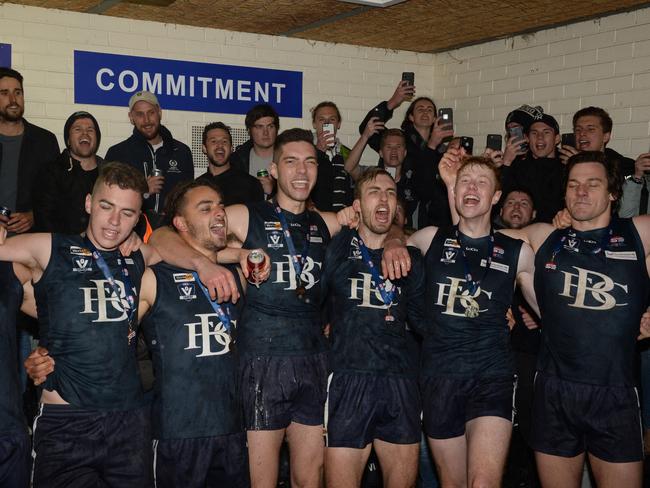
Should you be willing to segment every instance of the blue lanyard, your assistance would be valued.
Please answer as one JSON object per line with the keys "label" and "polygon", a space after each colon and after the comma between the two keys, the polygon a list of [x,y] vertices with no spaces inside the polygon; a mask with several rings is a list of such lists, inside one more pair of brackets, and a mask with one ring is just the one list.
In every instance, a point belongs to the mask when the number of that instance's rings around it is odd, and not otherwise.
{"label": "blue lanyard", "polygon": [[[130,346],[132,340],[135,336],[135,331],[133,326],[135,317],[136,310],[135,297],[133,293],[133,289],[128,270],[124,257],[118,250],[119,256],[117,261],[121,268],[123,282],[126,302],[126,306],[128,318],[128,343]],[[92,253],[93,258],[102,272],[105,278],[109,284],[118,301],[121,301],[120,294],[120,290],[106,262],[96,247],[87,236],[84,239],[86,245]]]}
{"label": "blue lanyard", "polygon": [[369,251],[359,234],[357,233],[359,248],[363,258],[370,269],[372,277],[375,282],[377,287],[379,290],[383,301],[385,305],[390,307],[396,295],[396,286],[389,293],[386,287],[386,280],[382,280],[378,270],[371,259]]}
{"label": "blue lanyard", "polygon": [[307,218],[307,222],[306,241],[305,246],[299,258],[294,243],[290,233],[288,224],[281,208],[276,203],[275,207],[275,211],[280,221],[282,229],[287,245],[296,276],[298,288],[303,288],[301,278],[302,270],[306,261],[309,250],[310,240],[310,231],[309,218]]}
{"label": "blue lanyard", "polygon": [[231,334],[231,321],[230,317],[226,311],[224,311],[220,304],[212,300],[208,290],[200,280],[197,272],[192,272],[196,282],[201,289],[207,300],[210,304],[224,327],[229,335]]}
{"label": "blue lanyard", "polygon": [[468,292],[473,296],[478,288],[479,288],[482,281],[484,281],[490,269],[492,261],[492,257],[494,250],[494,233],[492,228],[490,228],[488,251],[485,270],[482,277],[478,280],[474,280],[469,265],[469,261],[466,255],[464,246],[461,241],[458,228],[456,225],[455,230],[456,239],[460,248],[462,258],[464,267],[465,280],[468,285]]}

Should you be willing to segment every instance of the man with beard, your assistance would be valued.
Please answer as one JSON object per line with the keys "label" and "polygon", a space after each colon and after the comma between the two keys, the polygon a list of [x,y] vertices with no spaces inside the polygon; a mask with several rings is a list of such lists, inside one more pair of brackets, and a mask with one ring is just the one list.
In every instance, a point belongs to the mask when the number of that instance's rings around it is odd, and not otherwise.
{"label": "man with beard", "polygon": [[384,242],[394,219],[397,206],[397,191],[395,182],[385,169],[371,167],[357,181],[353,207],[361,216],[358,230],[344,229],[330,242],[326,254],[322,281],[328,292],[327,302],[330,315],[332,348],[330,354],[331,376],[329,382],[327,408],[326,480],[329,488],[360,486],[363,471],[373,446],[379,459],[385,487],[414,486],[417,472],[418,446],[420,438],[420,405],[417,381],[418,357],[414,353],[406,323],[420,325],[423,320],[424,276],[420,254],[415,250],[410,251],[412,266],[408,278],[395,281],[382,277],[379,272]]}
{"label": "man with beard", "polygon": [[[143,276],[138,314],[145,317],[142,324],[147,342],[153,357],[155,376],[152,422],[154,443],[154,476],[158,487],[196,488],[208,486],[245,487],[250,486],[245,434],[241,418],[241,406],[237,384],[237,357],[234,348],[243,299],[236,308],[231,302],[218,304],[212,300],[195,272],[165,263],[159,263],[146,270]],[[226,246],[227,221],[220,192],[211,182],[201,179],[177,185],[169,195],[165,213],[171,220],[174,230],[188,245],[215,263],[217,253]],[[241,277],[235,269],[230,269],[241,289]]]}
{"label": "man with beard", "polygon": [[33,193],[37,176],[59,153],[59,146],[54,134],[30,123],[23,118],[24,110],[23,76],[13,69],[0,67],[0,205],[11,210],[11,216],[0,215],[0,222],[7,224],[7,229],[10,234],[19,234],[27,231],[34,225],[33,206]]}
{"label": "man with beard", "polygon": [[146,91],[138,91],[129,99],[129,120],[134,127],[132,135],[127,139],[109,148],[106,154],[106,160],[124,162],[129,164],[140,171],[147,179],[148,191],[144,196],[143,210],[150,210],[156,213],[162,213],[166,194],[179,182],[194,179],[194,170],[192,156],[189,147],[173,138],[169,130],[161,124],[162,111],[157,98],[153,93]]}
{"label": "man with beard", "polygon": [[567,164],[566,204],[571,226],[562,230],[542,223],[507,233],[527,240],[536,252],[535,288],[541,312],[543,331],[538,363],[533,407],[532,440],[541,481],[544,486],[579,487],[586,454],[599,487],[641,487],[643,442],[636,385],[635,353],[637,337],[647,337],[647,331],[639,333],[639,320],[646,309],[649,286],[648,275],[648,257],[650,253],[650,217],[643,215],[628,220],[612,217],[612,209],[621,193],[621,176],[616,165],[601,152],[585,151],[571,157]]}
{"label": "man with beard", "polygon": [[559,125],[553,116],[539,112],[539,119],[534,119],[530,125],[525,128],[530,148],[528,155],[524,158],[517,158],[509,165],[504,164],[501,171],[501,177],[504,193],[508,193],[515,188],[524,188],[531,193],[535,202],[538,221],[550,223],[557,212],[564,208],[563,195],[563,186],[564,166],[558,157],[556,147],[560,143]]}
{"label": "man with beard", "polygon": [[[321,309],[321,268],[327,242],[342,228],[333,213],[319,213],[307,210],[307,201],[317,178],[317,156],[312,134],[304,129],[290,129],[277,136],[270,173],[277,181],[277,195],[274,200],[233,206],[226,209],[231,234],[242,243],[244,248],[264,248],[269,255],[272,268],[270,281],[259,287],[249,287],[238,331],[238,345],[241,356],[240,381],[250,461],[252,487],[275,487],[277,483],[279,451],[285,435],[290,447],[292,484],[307,488],[319,486],[323,461],[323,443],[322,430],[327,368]],[[390,277],[400,276],[410,265],[410,257],[401,252],[389,263],[382,263]],[[180,255],[188,250],[181,244],[159,252],[164,255]],[[172,241],[169,230],[159,234],[169,245]]]}
{"label": "man with beard", "polygon": [[88,219],[84,206],[86,196],[91,192],[98,175],[98,165],[104,160],[96,155],[102,138],[98,122],[93,115],[83,110],[72,114],[67,120],[64,127],[64,137],[66,148],[54,162],[46,167],[39,177],[39,191],[35,198],[34,210],[36,230],[40,232],[54,232],[66,234],[79,234],[86,228]]}
{"label": "man with beard", "polygon": [[465,150],[449,149],[441,163],[440,172],[449,188],[459,220],[458,226],[446,228],[429,227],[416,232],[408,240],[424,254],[426,277],[426,298],[428,319],[425,324],[422,350],[421,381],[424,425],[443,486],[498,486],[502,477],[512,426],[514,371],[510,348],[506,313],[511,304],[515,283],[520,284],[528,301],[535,304],[532,288],[533,254],[528,245],[493,231],[490,220],[492,208],[501,197],[495,165],[488,159],[472,156],[461,161]]}
{"label": "man with beard", "polygon": [[199,177],[200,179],[213,182],[221,190],[224,205],[242,204],[264,200],[264,193],[261,185],[257,179],[239,169],[232,167],[230,160],[232,151],[232,138],[229,127],[221,122],[214,122],[205,126],[203,133],[203,142],[202,149],[209,162],[208,171]]}

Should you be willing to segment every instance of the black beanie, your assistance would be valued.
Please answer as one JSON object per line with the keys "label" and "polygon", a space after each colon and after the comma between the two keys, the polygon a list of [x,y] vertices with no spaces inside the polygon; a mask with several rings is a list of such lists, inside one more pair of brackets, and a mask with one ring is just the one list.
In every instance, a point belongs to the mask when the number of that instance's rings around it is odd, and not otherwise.
{"label": "black beanie", "polygon": [[93,115],[87,112],[83,111],[77,111],[68,117],[65,123],[64,128],[64,142],[67,149],[70,148],[68,140],[69,138],[69,132],[72,125],[75,121],[79,119],[86,118],[91,119],[95,128],[97,141],[97,146],[96,150],[98,150],[100,145],[101,139],[101,132],[97,121]]}
{"label": "black beanie", "polygon": [[528,105],[523,105],[508,114],[506,118],[505,125],[507,127],[509,123],[514,122],[523,126],[524,132],[527,132],[531,124],[542,119],[543,115],[543,109],[540,107],[532,107]]}
{"label": "black beanie", "polygon": [[553,129],[556,134],[560,133],[559,125],[556,119],[552,116],[548,114],[542,114],[541,119],[533,120],[530,125],[525,131],[527,134],[530,130],[530,126],[535,123],[539,122],[543,123],[549,127]]}

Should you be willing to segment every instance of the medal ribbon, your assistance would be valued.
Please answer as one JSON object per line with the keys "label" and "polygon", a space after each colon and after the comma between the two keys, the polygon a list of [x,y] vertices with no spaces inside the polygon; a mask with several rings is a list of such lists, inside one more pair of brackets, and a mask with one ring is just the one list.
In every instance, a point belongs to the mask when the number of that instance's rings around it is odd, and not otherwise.
{"label": "medal ribbon", "polygon": [[494,250],[494,231],[490,227],[490,231],[488,249],[488,253],[485,270],[482,277],[478,280],[474,280],[470,270],[469,261],[466,254],[464,246],[460,238],[460,234],[456,225],[455,232],[456,239],[460,247],[461,255],[463,259],[463,263],[465,276],[465,280],[468,285],[468,290],[472,296],[476,291],[489,272],[492,261],[492,257]]}
{"label": "medal ribbon", "polygon": [[298,287],[302,286],[301,274],[308,255],[310,242],[310,227],[309,218],[307,218],[307,223],[306,242],[300,257],[298,257],[294,243],[290,233],[286,218],[282,212],[282,210],[276,203],[275,207],[275,211],[280,221],[282,229],[289,251],[296,276]]}
{"label": "medal ribbon", "polygon": [[371,259],[369,251],[359,234],[357,233],[358,242],[360,251],[365,262],[370,269],[371,274],[374,281],[381,294],[382,300],[386,306],[390,307],[396,294],[396,286],[389,293],[386,288],[386,280],[382,280],[378,270]]}
{"label": "medal ribbon", "polygon": [[220,304],[212,300],[208,290],[200,280],[197,272],[192,272],[196,282],[202,291],[205,297],[212,307],[215,313],[218,317],[224,327],[229,335],[231,334],[231,320],[229,314],[222,308]]}
{"label": "medal ribbon", "polygon": [[[128,270],[124,256],[118,251],[119,254],[118,263],[121,267],[122,277],[125,290],[125,297],[127,304],[127,311],[129,326],[129,333],[128,338],[130,343],[133,332],[134,334],[133,326],[136,310],[135,297],[133,293],[133,289]],[[91,251],[93,259],[97,264],[118,300],[121,302],[119,285],[118,286],[108,265],[96,247],[87,236],[84,238],[86,247]]]}

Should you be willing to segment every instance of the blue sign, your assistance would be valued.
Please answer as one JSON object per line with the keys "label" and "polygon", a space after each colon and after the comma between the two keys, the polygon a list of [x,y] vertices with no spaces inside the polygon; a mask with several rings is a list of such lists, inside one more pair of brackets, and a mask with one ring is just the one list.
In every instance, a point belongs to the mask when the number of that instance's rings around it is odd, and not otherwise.
{"label": "blue sign", "polygon": [[0,67],[7,67],[7,68],[11,67],[11,44],[6,44],[0,43]]}
{"label": "blue sign", "polygon": [[262,103],[270,103],[281,116],[302,118],[302,72],[182,61],[79,51],[74,51],[74,98],[76,103],[118,106],[126,107],[132,94],[143,89],[156,94],[163,109],[236,114],[244,114],[255,105]]}

